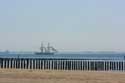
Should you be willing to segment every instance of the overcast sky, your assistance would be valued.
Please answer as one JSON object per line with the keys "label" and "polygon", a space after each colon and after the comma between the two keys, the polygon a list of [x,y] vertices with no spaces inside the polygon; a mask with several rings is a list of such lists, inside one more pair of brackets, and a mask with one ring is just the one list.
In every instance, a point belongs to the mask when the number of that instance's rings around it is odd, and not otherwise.
{"label": "overcast sky", "polygon": [[85,51],[125,51],[125,0],[0,0],[0,50],[7,50],[5,49],[12,50],[29,51],[38,50],[39,48],[40,42],[43,41],[46,45],[48,41],[49,42],[55,47],[60,50]]}

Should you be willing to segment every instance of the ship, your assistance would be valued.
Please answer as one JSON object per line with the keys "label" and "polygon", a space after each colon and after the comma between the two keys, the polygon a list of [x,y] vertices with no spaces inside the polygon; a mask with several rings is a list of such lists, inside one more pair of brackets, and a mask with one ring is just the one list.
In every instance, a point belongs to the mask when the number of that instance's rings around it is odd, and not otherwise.
{"label": "ship", "polygon": [[57,53],[57,51],[54,47],[50,46],[50,44],[49,42],[47,47],[46,47],[42,44],[44,43],[41,43],[40,52],[35,52],[35,55],[55,55],[53,54]]}

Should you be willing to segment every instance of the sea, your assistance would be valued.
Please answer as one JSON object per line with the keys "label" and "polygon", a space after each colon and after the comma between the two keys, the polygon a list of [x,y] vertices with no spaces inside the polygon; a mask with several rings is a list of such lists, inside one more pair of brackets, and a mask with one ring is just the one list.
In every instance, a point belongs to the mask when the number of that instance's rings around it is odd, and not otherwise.
{"label": "sea", "polygon": [[95,60],[125,60],[125,53],[82,53],[76,52],[78,53],[71,53],[73,52],[69,53],[62,53],[64,52],[60,53],[56,53],[53,55],[36,55],[36,54],[31,52],[29,53],[30,52],[27,53],[23,52],[25,53],[21,52],[22,53],[16,52],[0,52],[0,58],[30,58],[45,59],[85,59],[92,60],[90,59]]}

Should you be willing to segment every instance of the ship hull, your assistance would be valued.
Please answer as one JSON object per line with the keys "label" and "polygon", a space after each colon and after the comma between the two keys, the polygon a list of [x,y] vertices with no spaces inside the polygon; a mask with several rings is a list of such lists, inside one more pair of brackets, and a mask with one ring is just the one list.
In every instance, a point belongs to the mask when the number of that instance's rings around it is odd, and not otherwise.
{"label": "ship hull", "polygon": [[54,55],[54,53],[46,53],[36,52],[35,55]]}

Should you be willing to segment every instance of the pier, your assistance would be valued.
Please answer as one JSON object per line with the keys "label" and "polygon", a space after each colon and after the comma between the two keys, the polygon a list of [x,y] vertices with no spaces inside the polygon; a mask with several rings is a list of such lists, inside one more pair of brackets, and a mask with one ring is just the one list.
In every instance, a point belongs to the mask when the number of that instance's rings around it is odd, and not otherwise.
{"label": "pier", "polygon": [[68,70],[73,71],[77,70],[84,71],[125,71],[125,61],[123,60],[92,60],[76,59],[46,59],[30,58],[0,58],[0,68],[3,69],[27,69],[31,70],[29,69],[34,70],[65,70],[63,71]]}

